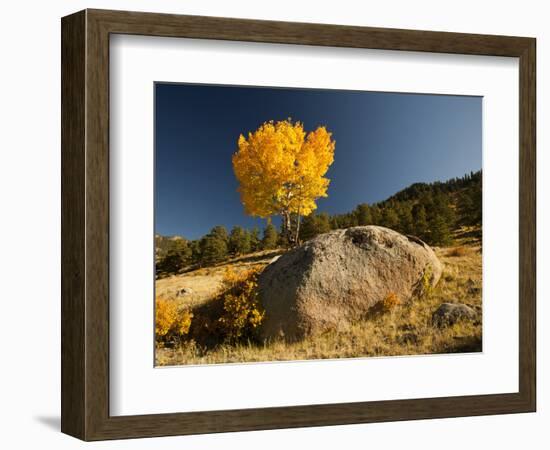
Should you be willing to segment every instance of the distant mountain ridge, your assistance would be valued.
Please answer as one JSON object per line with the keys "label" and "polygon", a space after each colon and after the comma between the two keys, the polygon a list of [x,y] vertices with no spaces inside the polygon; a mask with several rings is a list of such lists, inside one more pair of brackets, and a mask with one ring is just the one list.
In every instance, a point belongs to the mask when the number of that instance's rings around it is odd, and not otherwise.
{"label": "distant mountain ridge", "polygon": [[429,183],[421,182],[416,182],[392,195],[387,199],[378,203],[381,204],[393,201],[407,201],[417,199],[426,194],[440,192],[447,193],[456,192],[474,186],[481,185],[482,179],[482,170],[477,171],[473,171],[461,177],[456,177],[449,179],[446,181],[437,181]]}

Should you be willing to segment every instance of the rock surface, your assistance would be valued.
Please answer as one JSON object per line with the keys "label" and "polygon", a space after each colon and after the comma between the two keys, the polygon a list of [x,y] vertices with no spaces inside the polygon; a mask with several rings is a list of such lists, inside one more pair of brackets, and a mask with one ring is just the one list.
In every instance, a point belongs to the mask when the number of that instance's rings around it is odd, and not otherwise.
{"label": "rock surface", "polygon": [[477,314],[474,309],[466,305],[458,303],[442,303],[432,315],[432,324],[437,327],[441,328],[447,326],[451,326],[462,320],[469,320],[473,321],[477,318]]}
{"label": "rock surface", "polygon": [[283,337],[290,340],[298,339],[308,334],[332,330],[345,329],[351,322],[366,316],[371,308],[381,301],[391,292],[396,294],[401,303],[406,303],[421,292],[424,278],[434,286],[440,278],[442,266],[432,249],[418,238],[404,235],[383,227],[373,226],[362,226],[325,233],[288,252],[266,267],[259,278],[260,298],[266,313],[260,332],[264,339]]}

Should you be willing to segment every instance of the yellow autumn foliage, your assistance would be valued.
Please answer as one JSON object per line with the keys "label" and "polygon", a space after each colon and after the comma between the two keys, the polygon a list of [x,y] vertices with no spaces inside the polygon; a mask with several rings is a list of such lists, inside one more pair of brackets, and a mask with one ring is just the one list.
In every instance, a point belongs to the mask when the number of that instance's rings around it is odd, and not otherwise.
{"label": "yellow autumn foliage", "polygon": [[398,306],[402,303],[401,302],[399,298],[395,292],[391,291],[385,296],[385,297],[382,302],[382,308],[384,312],[389,312],[393,310]]}
{"label": "yellow autumn foliage", "polygon": [[228,340],[234,340],[245,337],[251,337],[252,333],[261,323],[264,317],[265,313],[260,303],[257,288],[257,277],[263,268],[255,268],[239,272],[229,267],[226,271],[223,282],[226,289],[221,296],[223,303],[223,311],[218,321],[224,334]]}
{"label": "yellow autumn foliage", "polygon": [[235,174],[240,184],[239,191],[247,214],[264,218],[280,214],[284,215],[295,214],[306,216],[316,209],[316,199],[327,196],[327,191],[330,181],[325,175],[334,159],[335,142],[325,127],[321,126],[314,131],[306,133],[302,123],[289,120],[275,122],[270,121],[263,124],[246,138],[242,134],[238,140],[238,150],[233,156],[232,161]]}
{"label": "yellow autumn foliage", "polygon": [[179,310],[175,302],[157,297],[155,304],[155,332],[158,339],[166,339],[172,337],[184,337],[189,331],[193,315],[190,311],[184,310]]}

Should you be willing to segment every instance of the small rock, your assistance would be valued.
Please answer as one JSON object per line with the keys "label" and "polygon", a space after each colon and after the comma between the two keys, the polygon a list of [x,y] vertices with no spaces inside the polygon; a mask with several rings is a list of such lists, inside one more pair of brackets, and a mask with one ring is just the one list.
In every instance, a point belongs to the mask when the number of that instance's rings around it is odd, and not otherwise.
{"label": "small rock", "polygon": [[193,294],[194,292],[191,288],[187,287],[184,287],[177,291],[176,296],[178,297]]}
{"label": "small rock", "polygon": [[472,321],[476,319],[477,315],[475,310],[463,304],[455,303],[442,303],[432,315],[432,325],[436,326],[440,328],[447,326],[450,326],[462,320],[468,320]]}

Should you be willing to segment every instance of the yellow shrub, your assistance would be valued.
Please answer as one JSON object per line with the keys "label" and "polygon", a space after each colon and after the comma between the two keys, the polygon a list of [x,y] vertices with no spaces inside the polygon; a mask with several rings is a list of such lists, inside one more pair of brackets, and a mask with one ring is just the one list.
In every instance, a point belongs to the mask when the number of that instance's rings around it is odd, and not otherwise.
{"label": "yellow shrub", "polygon": [[418,299],[423,298],[429,298],[433,292],[433,288],[432,283],[434,278],[433,273],[431,266],[427,266],[422,274],[420,279],[415,288],[413,296]]}
{"label": "yellow shrub", "polygon": [[461,246],[457,247],[456,247],[447,252],[447,256],[454,257],[461,257],[466,255],[467,253],[467,251],[465,247]]}
{"label": "yellow shrub", "polygon": [[193,313],[186,310],[184,310],[179,312],[178,316],[174,322],[172,328],[177,336],[182,336],[187,335],[189,331],[193,317]]}
{"label": "yellow shrub", "polygon": [[391,291],[390,291],[383,300],[382,303],[382,308],[384,312],[388,312],[391,311],[401,304],[401,302],[399,298],[395,292]]}
{"label": "yellow shrub", "polygon": [[223,303],[223,311],[218,321],[225,335],[228,340],[234,340],[245,337],[251,337],[253,332],[261,323],[264,317],[265,313],[260,303],[257,288],[257,278],[262,269],[260,268],[254,268],[249,270],[238,272],[230,268],[226,270],[223,281],[226,291],[220,296]]}
{"label": "yellow shrub", "polygon": [[190,328],[193,315],[190,311],[184,310],[179,310],[175,302],[160,298],[156,298],[155,331],[157,339],[167,339],[171,337],[181,337],[187,335]]}
{"label": "yellow shrub", "polygon": [[402,303],[396,293],[390,290],[385,297],[380,301],[376,303],[370,308],[368,313],[370,317],[375,318],[381,315],[388,313],[392,311]]}
{"label": "yellow shrub", "polygon": [[173,301],[169,301],[161,298],[156,298],[156,309],[155,332],[158,337],[162,337],[166,336],[169,332],[177,316],[177,308]]}

